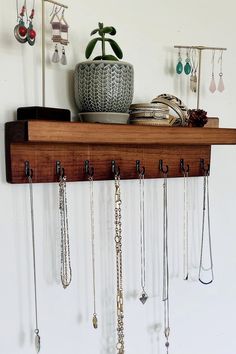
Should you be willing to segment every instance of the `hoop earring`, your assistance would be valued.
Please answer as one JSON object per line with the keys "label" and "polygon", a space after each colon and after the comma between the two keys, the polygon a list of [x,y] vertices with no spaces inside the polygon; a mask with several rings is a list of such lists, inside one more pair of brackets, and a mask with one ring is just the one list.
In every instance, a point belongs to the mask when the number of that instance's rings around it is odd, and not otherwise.
{"label": "hoop earring", "polygon": [[27,29],[25,25],[24,19],[26,12],[26,0],[25,0],[23,5],[19,14],[18,13],[18,0],[17,3],[17,19],[18,23],[14,28],[14,35],[16,39],[19,43],[26,43],[27,41]]}

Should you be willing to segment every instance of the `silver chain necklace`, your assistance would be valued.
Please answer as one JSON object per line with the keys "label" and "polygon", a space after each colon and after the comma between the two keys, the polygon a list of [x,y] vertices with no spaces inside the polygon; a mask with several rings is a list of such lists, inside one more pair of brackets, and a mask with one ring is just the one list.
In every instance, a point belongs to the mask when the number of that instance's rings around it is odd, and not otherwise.
{"label": "silver chain necklace", "polygon": [[148,296],[145,289],[146,283],[146,254],[145,233],[145,207],[144,209],[145,202],[144,181],[144,173],[145,175],[144,169],[139,175],[139,186],[140,206],[140,241],[141,261],[141,286],[142,292],[140,298],[139,298],[143,305],[144,304],[145,304],[148,298]]}
{"label": "silver chain necklace", "polygon": [[120,176],[117,172],[115,175],[115,233],[116,255],[116,261],[117,293],[117,343],[116,347],[117,351],[117,354],[124,354],[124,323],[123,300],[123,276],[122,253],[122,240],[121,217],[121,203],[120,180]]}
{"label": "silver chain necklace", "polygon": [[41,340],[39,335],[38,316],[38,310],[37,291],[37,287],[36,266],[36,261],[35,240],[35,236],[34,215],[34,209],[33,194],[32,175],[32,171],[29,166],[29,164],[27,161],[26,166],[26,173],[28,180],[29,184],[30,200],[31,220],[31,224],[32,244],[33,268],[34,286],[34,297],[35,317],[35,331],[34,329],[35,337],[35,347],[37,354],[40,350],[40,346]]}
{"label": "silver chain necklace", "polygon": [[[209,192],[209,168],[207,169],[204,168],[203,189],[203,206],[202,223],[201,244],[200,258],[199,273],[199,280],[202,284],[206,285],[212,283],[214,279],[213,265],[212,246],[211,238],[210,217],[210,213]],[[204,244],[205,226],[205,222],[206,210],[207,212],[208,236],[209,254],[209,263],[210,263],[209,267],[207,267],[203,266],[203,260]],[[209,281],[206,281],[202,279],[202,273],[205,272],[209,272],[210,270],[211,277]]]}
{"label": "silver chain necklace", "polygon": [[68,222],[67,204],[66,181],[66,176],[61,175],[59,179],[59,209],[60,213],[61,233],[61,281],[64,288],[64,289],[68,287],[70,285],[72,278],[72,273],[70,255],[70,245],[69,241]]}

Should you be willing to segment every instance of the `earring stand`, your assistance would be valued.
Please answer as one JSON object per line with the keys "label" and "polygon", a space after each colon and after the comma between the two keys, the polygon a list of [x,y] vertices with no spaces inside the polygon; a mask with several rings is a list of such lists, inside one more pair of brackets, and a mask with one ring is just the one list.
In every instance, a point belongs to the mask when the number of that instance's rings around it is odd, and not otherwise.
{"label": "earring stand", "polygon": [[46,73],[46,60],[45,55],[46,49],[45,51],[46,46],[45,42],[45,2],[48,2],[63,8],[67,9],[68,7],[68,6],[53,0],[42,0],[42,106],[45,107],[46,86],[46,79],[45,81]]}
{"label": "earring stand", "polygon": [[198,50],[198,76],[197,95],[197,109],[199,109],[200,101],[200,91],[201,73],[202,55],[202,51],[205,50],[216,50],[223,51],[227,50],[227,48],[217,47],[198,46],[189,46],[175,45],[174,48],[183,49],[194,49]]}

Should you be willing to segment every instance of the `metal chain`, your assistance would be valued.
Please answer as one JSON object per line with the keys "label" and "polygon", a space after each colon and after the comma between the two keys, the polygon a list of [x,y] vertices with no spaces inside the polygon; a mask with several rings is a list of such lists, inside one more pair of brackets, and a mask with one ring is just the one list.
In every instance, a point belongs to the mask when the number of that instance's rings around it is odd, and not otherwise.
{"label": "metal chain", "polygon": [[95,235],[94,216],[94,200],[93,181],[93,177],[91,176],[89,177],[90,191],[90,210],[91,230],[91,241],[92,261],[92,273],[93,293],[93,318],[92,320],[93,326],[96,330],[98,327],[98,322],[96,310],[96,277],[95,258]]}
{"label": "metal chain", "polygon": [[139,178],[139,184],[140,204],[140,241],[141,261],[141,286],[142,290],[141,297],[139,298],[143,305],[144,304],[145,304],[148,298],[148,296],[145,290],[146,282],[146,254],[145,233],[145,207],[144,209],[145,202],[144,181],[144,173],[140,173]]}
{"label": "metal chain", "polygon": [[61,281],[64,288],[64,289],[68,287],[70,285],[72,278],[72,273],[70,255],[70,245],[69,241],[68,222],[67,204],[66,181],[66,176],[60,176],[59,185],[59,208],[60,212],[61,232]]}
{"label": "metal chain", "polygon": [[168,354],[169,346],[170,325],[169,322],[169,271],[168,248],[168,216],[167,193],[167,175],[165,172],[164,176],[163,191],[163,291],[164,313],[164,333],[166,340],[165,345],[167,354]]}
{"label": "metal chain", "polygon": [[[210,212],[209,191],[209,171],[206,171],[204,175],[203,184],[203,204],[202,225],[201,246],[200,256],[199,277],[199,281],[204,284],[206,285],[212,283],[214,279],[213,265],[212,246],[211,236],[210,217]],[[210,266],[208,267],[204,267],[203,264],[204,239],[205,229],[205,218],[206,210],[207,208],[207,212],[208,234],[209,254]],[[211,279],[207,282],[204,281],[201,277],[201,275],[203,271],[210,271],[211,273]]]}
{"label": "metal chain", "polygon": [[189,175],[187,171],[183,173],[184,179],[184,232],[183,239],[184,237],[183,244],[183,272],[184,280],[188,280],[189,274],[188,264],[189,254],[189,248],[188,229],[188,211],[189,213],[188,206],[188,179]]}
{"label": "metal chain", "polygon": [[33,264],[33,268],[34,288],[34,295],[35,315],[35,331],[34,329],[35,337],[35,347],[37,354],[40,350],[40,339],[38,325],[38,312],[37,291],[37,287],[36,266],[36,262],[35,241],[35,235],[34,216],[34,212],[33,191],[32,178],[29,174],[28,178],[30,195],[30,203],[31,215],[32,245]]}
{"label": "metal chain", "polygon": [[117,339],[118,339],[116,347],[118,354],[124,354],[124,322],[123,301],[123,276],[122,267],[123,269],[122,260],[122,240],[121,217],[121,203],[120,180],[120,176],[115,174],[115,233],[116,255],[116,265],[117,287]]}

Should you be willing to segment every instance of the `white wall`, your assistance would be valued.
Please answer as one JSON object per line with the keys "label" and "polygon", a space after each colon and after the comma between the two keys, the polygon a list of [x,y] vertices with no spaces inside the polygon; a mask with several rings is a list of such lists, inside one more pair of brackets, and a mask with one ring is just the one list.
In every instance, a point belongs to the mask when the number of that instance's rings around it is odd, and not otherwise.
{"label": "white wall", "polygon": [[[234,1],[153,1],[80,1],[68,0],[69,9],[67,16],[70,27],[70,45],[67,51],[69,64],[66,68],[53,66],[49,61],[53,48],[50,38],[49,18],[47,22],[47,106],[71,108],[74,117],[76,110],[73,99],[72,75],[75,64],[84,59],[84,51],[91,30],[96,27],[98,20],[117,27],[117,39],[125,54],[123,59],[134,64],[135,72],[135,102],[148,101],[163,92],[173,93],[181,98],[192,108],[195,104],[195,96],[187,90],[185,76],[178,77],[170,71],[176,64],[177,53],[173,48],[173,44],[225,46],[229,49],[224,56],[223,68],[226,91],[222,94],[216,92],[213,96],[208,90],[211,73],[210,65],[211,53],[203,53],[203,66],[201,106],[211,116],[219,116],[221,127],[235,127],[234,110],[236,73],[235,66],[236,48],[233,37],[235,30],[235,5]],[[87,183],[68,184],[68,193],[73,281],[69,289],[63,290],[59,282],[59,244],[57,197],[57,185],[34,185],[39,309],[39,323],[43,354],[102,354],[115,353],[115,329],[113,215],[113,182],[95,182],[98,302],[99,329],[95,331],[91,326],[92,298],[88,195],[89,187]],[[236,292],[235,271],[236,267],[235,212],[236,189],[235,180],[235,146],[222,147],[213,147],[210,183],[211,193],[211,214],[215,277],[213,285],[204,288],[196,279],[199,251],[202,180],[191,180],[190,186],[191,204],[190,215],[192,232],[190,236],[191,258],[191,279],[187,282],[182,281],[182,209],[183,183],[182,179],[169,181],[170,260],[171,280],[171,354],[221,354],[235,351],[235,330]],[[15,2],[1,1],[0,39],[1,145],[0,219],[1,245],[0,268],[0,322],[1,354],[29,354],[34,352],[33,343],[34,316],[33,307],[33,284],[28,186],[24,185],[8,185],[5,180],[4,137],[4,123],[14,119],[16,107],[41,104],[40,89],[40,4],[36,1],[37,6],[35,26],[38,30],[37,44],[33,48],[17,43],[12,35],[15,24]],[[162,325],[161,280],[161,202],[162,182],[153,180],[146,183],[147,233],[147,290],[150,298],[144,307],[137,298],[140,292],[139,277],[140,271],[139,266],[138,181],[122,181],[123,209],[125,295],[125,331],[126,353],[147,354],[164,353]],[[47,4],[48,16],[51,9]]]}

